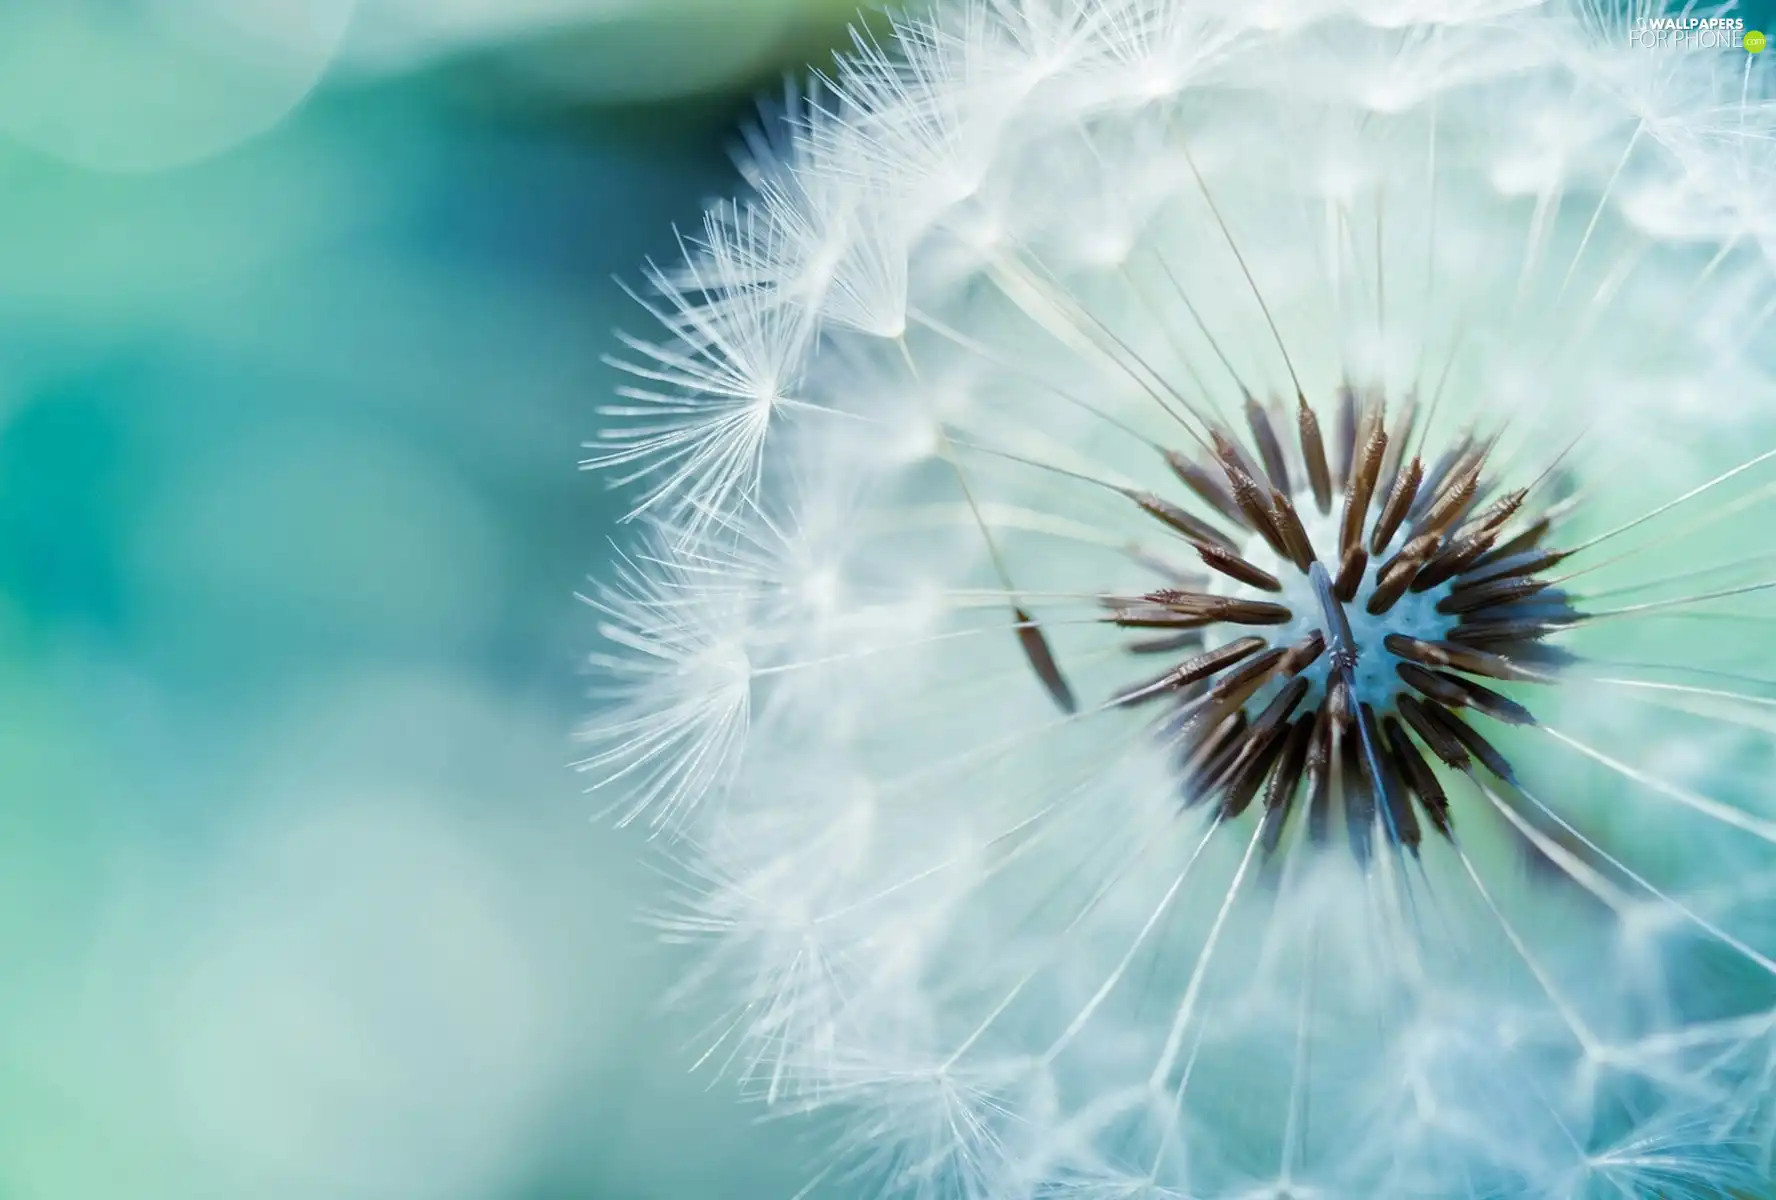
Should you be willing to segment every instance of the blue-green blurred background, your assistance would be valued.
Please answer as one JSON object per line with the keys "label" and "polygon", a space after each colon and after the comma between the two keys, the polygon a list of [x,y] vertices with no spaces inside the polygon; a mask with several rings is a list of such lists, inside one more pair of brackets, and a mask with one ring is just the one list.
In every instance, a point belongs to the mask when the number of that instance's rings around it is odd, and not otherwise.
{"label": "blue-green blurred background", "polygon": [[607,557],[619,502],[576,467],[614,380],[599,359],[633,311],[616,286],[733,182],[729,140],[751,97],[840,38],[850,0],[13,0],[0,14],[0,1198],[23,1200],[789,1197],[806,1179],[806,1156],[682,1053],[696,1017],[662,1015],[659,998],[677,967],[636,915],[660,887],[632,838],[599,826],[570,764],[593,620],[573,594]]}

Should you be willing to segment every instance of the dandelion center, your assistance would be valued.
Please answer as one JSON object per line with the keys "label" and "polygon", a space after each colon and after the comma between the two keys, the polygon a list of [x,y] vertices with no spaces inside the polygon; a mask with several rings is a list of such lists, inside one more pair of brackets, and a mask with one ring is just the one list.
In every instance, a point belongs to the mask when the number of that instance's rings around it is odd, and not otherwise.
{"label": "dandelion center", "polygon": [[1125,707],[1163,701],[1172,707],[1163,727],[1188,805],[1217,805],[1220,818],[1233,819],[1260,803],[1263,849],[1274,853],[1295,808],[1305,802],[1310,843],[1327,844],[1338,812],[1353,854],[1366,859],[1376,838],[1411,850],[1421,842],[1425,822],[1449,837],[1453,819],[1431,760],[1466,774],[1480,768],[1509,783],[1514,775],[1508,760],[1468,718],[1478,714],[1512,726],[1534,723],[1530,710],[1496,690],[1499,683],[1549,683],[1563,658],[1541,640],[1580,618],[1543,574],[1566,555],[1544,545],[1555,523],[1545,506],[1553,469],[1528,487],[1502,493],[1490,462],[1497,439],[1470,430],[1427,459],[1414,440],[1418,404],[1408,399],[1389,424],[1386,401],[1342,388],[1331,430],[1303,397],[1287,425],[1280,405],[1245,404],[1250,443],[1225,426],[1211,428],[1203,455],[1167,454],[1175,475],[1219,520],[1203,520],[1154,495],[1134,499],[1193,548],[1203,571],[1181,571],[1153,592],[1109,598],[1110,622],[1140,634],[1127,648],[1136,655],[1174,656],[1173,666],[1118,696]]}

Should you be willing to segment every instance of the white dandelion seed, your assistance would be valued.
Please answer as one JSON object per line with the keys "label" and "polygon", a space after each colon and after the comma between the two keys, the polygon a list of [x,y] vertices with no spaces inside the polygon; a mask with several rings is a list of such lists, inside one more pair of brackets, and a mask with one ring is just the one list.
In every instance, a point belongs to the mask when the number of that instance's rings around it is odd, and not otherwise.
{"label": "white dandelion seed", "polygon": [[779,1111],[843,1113],[854,1137],[820,1175],[861,1196],[1020,1200],[1068,1197],[1729,1196],[1770,1177],[1776,1128],[1776,536],[1775,108],[1761,56],[1637,48],[1606,6],[1520,0],[963,0],[857,48],[751,152],[752,197],[717,211],[685,270],[659,274],[665,337],[628,343],[643,356],[636,422],[608,434],[657,531],[604,604],[612,647],[595,660],[620,695],[589,727],[592,770],[621,812],[669,827],[685,893],[663,924],[712,948],[688,989],[727,1006],[703,1047]]}
{"label": "white dandelion seed", "polygon": [[593,750],[578,766],[595,774],[596,789],[619,792],[611,808],[626,823],[646,814],[659,827],[671,826],[726,780],[744,742],[751,705],[752,652],[755,632],[745,591],[728,583],[732,556],[698,556],[690,551],[673,560],[661,546],[651,555],[621,558],[613,581],[585,600],[601,615],[600,632],[612,649],[592,655],[589,665],[599,680],[593,697],[602,702],[604,716],[581,734]]}
{"label": "white dandelion seed", "polygon": [[608,357],[606,361],[634,380],[617,390],[623,402],[602,410],[614,422],[603,430],[584,466],[613,470],[616,485],[645,484],[648,495],[635,512],[655,512],[682,525],[687,539],[701,532],[705,517],[755,497],[765,440],[775,416],[797,404],[801,363],[813,330],[809,315],[760,282],[760,276],[782,255],[777,223],[752,209],[718,208],[706,217],[704,239],[686,248],[688,265],[676,274],[653,268],[648,274],[657,299],[643,300],[648,312],[666,329],[666,342],[624,335],[621,340],[633,358]]}

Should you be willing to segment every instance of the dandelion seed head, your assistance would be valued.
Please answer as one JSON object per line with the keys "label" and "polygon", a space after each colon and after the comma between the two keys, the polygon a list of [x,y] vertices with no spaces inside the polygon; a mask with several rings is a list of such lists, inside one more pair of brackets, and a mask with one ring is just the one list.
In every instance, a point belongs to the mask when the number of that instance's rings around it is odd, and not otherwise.
{"label": "dandelion seed head", "polygon": [[859,1195],[961,1198],[1720,1194],[1770,1169],[1776,1045],[1775,548],[1776,424],[1767,333],[1776,314],[1769,83],[1757,61],[1630,50],[1622,23],[1597,6],[1524,0],[1271,0],[1237,7],[1179,0],[962,0],[854,48],[747,143],[750,197],[722,207],[639,299],[665,331],[625,338],[630,377],[600,461],[636,490],[640,546],[596,600],[607,632],[586,766],[618,816],[652,823],[684,886],[661,925],[708,948],[685,992],[725,1006],[703,1054],[780,1112],[836,1111],[853,1134],[830,1168]]}

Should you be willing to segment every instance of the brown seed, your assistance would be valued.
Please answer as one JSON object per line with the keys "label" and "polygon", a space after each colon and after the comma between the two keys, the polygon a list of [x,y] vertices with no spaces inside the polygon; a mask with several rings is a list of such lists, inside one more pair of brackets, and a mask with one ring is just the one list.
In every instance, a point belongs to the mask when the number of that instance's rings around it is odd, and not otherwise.
{"label": "brown seed", "polygon": [[1467,694],[1460,686],[1450,681],[1450,676],[1428,671],[1412,663],[1402,662],[1396,665],[1396,672],[1402,681],[1428,697],[1446,704],[1461,706],[1467,704]]}
{"label": "brown seed", "polygon": [[1389,448],[1382,465],[1379,480],[1379,487],[1383,495],[1390,495],[1400,479],[1405,453],[1409,445],[1419,414],[1419,408],[1416,395],[1409,393],[1392,425]]}
{"label": "brown seed", "polygon": [[1385,397],[1374,387],[1359,388],[1356,399],[1357,413],[1356,437],[1353,446],[1354,454],[1352,471],[1356,471],[1356,462],[1360,460],[1362,451],[1376,430],[1383,427],[1385,415]]}
{"label": "brown seed", "polygon": [[1571,552],[1551,549],[1541,550],[1532,548],[1503,558],[1497,556],[1496,551],[1477,562],[1457,587],[1471,587],[1501,579],[1533,575],[1549,569],[1565,559]]}
{"label": "brown seed", "polygon": [[1235,580],[1268,592],[1281,592],[1282,584],[1276,577],[1228,550],[1204,544],[1196,547],[1199,557],[1209,567]]}
{"label": "brown seed", "polygon": [[1282,625],[1293,619],[1293,611],[1285,605],[1264,601],[1162,589],[1143,598],[1147,602],[1179,613],[1207,615],[1217,620],[1239,625]]}
{"label": "brown seed", "polygon": [[[1410,795],[1403,783],[1397,766],[1384,739],[1373,709],[1369,704],[1363,704],[1358,713],[1374,751],[1381,776],[1379,780],[1371,778],[1371,783],[1379,799],[1385,826],[1393,843],[1412,849],[1421,844],[1421,830],[1410,802]],[[1368,760],[1365,756],[1364,761],[1367,774]]]}
{"label": "brown seed", "polygon": [[1343,603],[1352,603],[1368,566],[1368,555],[1361,547],[1352,545],[1344,550],[1339,569],[1333,588],[1335,596]]}
{"label": "brown seed", "polygon": [[1535,548],[1552,528],[1552,520],[1547,516],[1542,516],[1504,543],[1496,547],[1476,563],[1476,567],[1490,567],[1512,557]]}
{"label": "brown seed", "polygon": [[1457,520],[1472,501],[1479,486],[1483,463],[1478,462],[1452,479],[1414,527],[1417,533],[1440,533]]}
{"label": "brown seed", "polygon": [[1180,748],[1182,752],[1180,767],[1187,803],[1194,804],[1205,798],[1215,766],[1225,766],[1243,740],[1247,724],[1245,713],[1236,711],[1209,721],[1194,719],[1185,726]]}
{"label": "brown seed", "polygon": [[1496,748],[1457,715],[1441,705],[1431,702],[1424,706],[1431,719],[1443,727],[1497,777],[1508,783],[1514,782],[1514,773],[1509,763]]}
{"label": "brown seed", "polygon": [[1378,556],[1384,551],[1405,518],[1422,481],[1423,469],[1421,460],[1415,456],[1405,472],[1393,484],[1371,537],[1370,552]]}
{"label": "brown seed", "polygon": [[1108,701],[1110,705],[1122,708],[1132,708],[1148,703],[1168,694],[1172,689],[1173,671],[1168,670],[1159,674],[1122,688],[1113,693]]}
{"label": "brown seed", "polygon": [[1387,436],[1377,420],[1364,445],[1347,483],[1340,537],[1340,549],[1359,544],[1387,444]]}
{"label": "brown seed", "polygon": [[1281,445],[1269,418],[1263,408],[1249,394],[1245,401],[1245,414],[1267,476],[1273,487],[1286,494],[1292,490],[1289,475]]}
{"label": "brown seed", "polygon": [[1376,588],[1365,607],[1371,615],[1381,615],[1390,610],[1404,594],[1419,570],[1418,560],[1397,558],[1384,566],[1378,576]]}
{"label": "brown seed", "polygon": [[[1186,722],[1182,732],[1185,744],[1193,744],[1209,730],[1218,730],[1229,718],[1237,717],[1242,731],[1249,726],[1244,706],[1253,694],[1269,680],[1282,653],[1281,649],[1273,649],[1251,660],[1241,667],[1221,677],[1201,698],[1199,711]],[[1200,783],[1209,767],[1224,768],[1230,760],[1224,759],[1212,764],[1204,752],[1191,755],[1192,766],[1185,776]]]}
{"label": "brown seed", "polygon": [[1362,758],[1357,739],[1346,730],[1339,738],[1340,791],[1344,808],[1347,838],[1352,853],[1359,863],[1367,863],[1371,853],[1371,837],[1376,806],[1376,796],[1364,774]]}
{"label": "brown seed", "polygon": [[1047,640],[1030,615],[1020,608],[1014,608],[1019,642],[1027,659],[1054,702],[1063,712],[1071,714],[1077,711],[1076,699],[1059,669]]}
{"label": "brown seed", "polygon": [[1152,696],[1208,678],[1264,649],[1267,644],[1261,637],[1248,636],[1194,656],[1148,682],[1118,693],[1114,702],[1123,705],[1137,703]]}
{"label": "brown seed", "polygon": [[1178,612],[1152,605],[1132,605],[1114,608],[1102,619],[1121,628],[1133,629],[1179,630],[1197,630],[1219,623],[1219,618],[1211,614]]}
{"label": "brown seed", "polygon": [[1477,530],[1496,531],[1516,515],[1528,494],[1527,489],[1520,489],[1505,495],[1469,520],[1469,525]]}
{"label": "brown seed", "polygon": [[1234,548],[1233,542],[1224,534],[1203,520],[1151,493],[1130,491],[1123,493],[1144,511],[1192,541],[1217,545],[1230,550]]}
{"label": "brown seed", "polygon": [[1389,717],[1383,721],[1385,735],[1395,760],[1407,785],[1415,795],[1434,827],[1447,838],[1451,836],[1452,830],[1446,793],[1437,779],[1434,771],[1419,752],[1397,719]]}
{"label": "brown seed", "polygon": [[1416,578],[1425,559],[1437,550],[1439,539],[1435,534],[1421,536],[1408,541],[1394,557],[1386,562],[1377,575],[1377,587],[1366,608],[1373,615],[1379,615],[1391,609]]}
{"label": "brown seed", "polygon": [[1307,680],[1296,679],[1278,693],[1257,718],[1249,723],[1245,740],[1232,762],[1224,767],[1224,777],[1230,779],[1242,772],[1263,748],[1265,740],[1273,734],[1280,734],[1308,689]]}
{"label": "brown seed", "polygon": [[1271,512],[1281,534],[1288,557],[1301,572],[1306,573],[1316,560],[1310,541],[1296,509],[1282,491],[1273,489],[1271,496]]}
{"label": "brown seed", "polygon": [[1296,792],[1303,780],[1303,773],[1314,728],[1313,718],[1304,717],[1294,722],[1285,735],[1282,752],[1275,759],[1265,787],[1263,801],[1265,812],[1261,833],[1261,845],[1266,858],[1273,856],[1280,843]]}
{"label": "brown seed", "polygon": [[1236,779],[1241,766],[1262,749],[1264,738],[1250,733],[1249,727],[1243,727],[1239,737],[1222,745],[1217,752],[1203,763],[1190,781],[1189,786],[1198,803],[1205,800],[1218,791],[1225,792],[1226,787]]}
{"label": "brown seed", "polygon": [[1328,709],[1322,704],[1314,724],[1306,760],[1306,788],[1309,797],[1308,828],[1309,840],[1316,845],[1323,845],[1328,837],[1330,819],[1332,763],[1334,753],[1332,723]]}
{"label": "brown seed", "polygon": [[1470,757],[1460,740],[1431,717],[1429,708],[1407,693],[1396,697],[1396,705],[1400,714],[1436,757],[1452,768],[1465,771],[1470,763]]}
{"label": "brown seed", "polygon": [[1442,701],[1450,707],[1470,707],[1503,723],[1519,726],[1528,726],[1536,724],[1534,717],[1524,706],[1476,682],[1440,672],[1438,678],[1453,687],[1459,693],[1459,699]]}
{"label": "brown seed", "polygon": [[1261,535],[1269,546],[1280,556],[1287,557],[1281,533],[1270,512],[1268,498],[1244,467],[1233,443],[1219,432],[1214,432],[1213,437],[1218,457],[1232,494],[1246,525]]}
{"label": "brown seed", "polygon": [[1392,561],[1406,559],[1425,561],[1435,554],[1441,544],[1441,536],[1435,533],[1424,533],[1412,538],[1405,543]]}
{"label": "brown seed", "polygon": [[1475,445],[1473,435],[1467,432],[1453,443],[1436,459],[1434,464],[1426,473],[1417,498],[1408,515],[1409,520],[1418,520],[1442,493],[1448,480],[1459,475],[1459,470],[1469,457]]}
{"label": "brown seed", "polygon": [[1340,387],[1337,392],[1338,406],[1334,439],[1334,483],[1341,492],[1347,485],[1357,450],[1359,416],[1356,397],[1352,388],[1347,384]]}
{"label": "brown seed", "polygon": [[1437,611],[1450,615],[1471,613],[1481,609],[1512,604],[1540,593],[1552,584],[1548,581],[1507,576],[1473,586],[1462,582],[1436,604]]}
{"label": "brown seed", "polygon": [[1310,683],[1305,678],[1296,677],[1283,687],[1253,722],[1253,730],[1268,730],[1286,723],[1309,689]]}
{"label": "brown seed", "polygon": [[1525,619],[1461,623],[1448,633],[1449,640],[1471,646],[1483,646],[1514,642],[1533,642],[1559,630],[1562,626],[1542,620]]}
{"label": "brown seed", "polygon": [[1299,397],[1297,415],[1299,441],[1317,508],[1323,515],[1330,511],[1332,488],[1331,478],[1317,416],[1303,397]]}
{"label": "brown seed", "polygon": [[1241,704],[1268,681],[1278,668],[1286,652],[1283,648],[1272,648],[1221,678],[1210,691],[1211,704],[1233,706]]}
{"label": "brown seed", "polygon": [[1234,459],[1246,476],[1263,491],[1266,485],[1266,478],[1262,469],[1247,452],[1244,445],[1230,427],[1220,427],[1211,430],[1211,441],[1217,436],[1223,439]]}
{"label": "brown seed", "polygon": [[1397,634],[1390,634],[1383,640],[1386,648],[1397,655],[1427,666],[1445,668],[1510,681],[1546,682],[1546,676],[1519,666],[1502,656],[1450,642],[1427,642]]}
{"label": "brown seed", "polygon": [[1290,647],[1279,665],[1279,672],[1287,676],[1295,676],[1312,664],[1324,653],[1326,642],[1324,634],[1320,630],[1315,630]]}
{"label": "brown seed", "polygon": [[1237,818],[1245,811],[1284,747],[1285,730],[1277,728],[1255,736],[1254,749],[1229,769],[1227,789],[1219,813],[1221,819],[1226,820]]}
{"label": "brown seed", "polygon": [[1444,582],[1458,574],[1488,549],[1497,535],[1489,531],[1481,531],[1449,545],[1427,562],[1413,583],[1412,590],[1416,593],[1421,593]]}
{"label": "brown seed", "polygon": [[1196,463],[1182,453],[1174,450],[1166,450],[1163,457],[1180,480],[1197,496],[1231,521],[1242,523],[1243,519],[1237,506],[1215,472]]}

